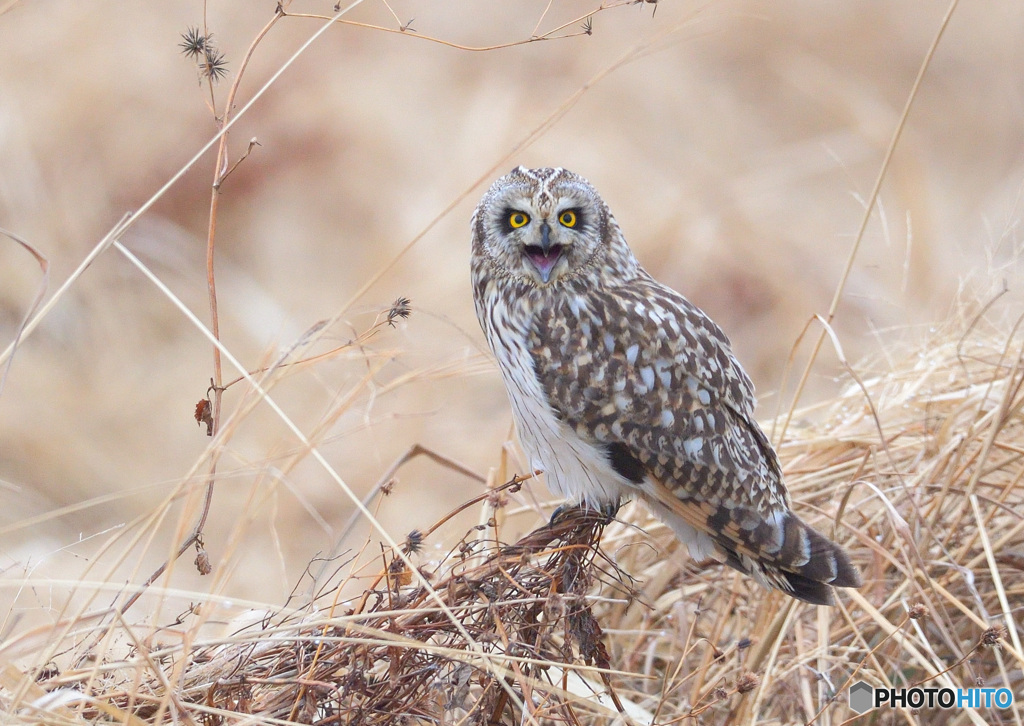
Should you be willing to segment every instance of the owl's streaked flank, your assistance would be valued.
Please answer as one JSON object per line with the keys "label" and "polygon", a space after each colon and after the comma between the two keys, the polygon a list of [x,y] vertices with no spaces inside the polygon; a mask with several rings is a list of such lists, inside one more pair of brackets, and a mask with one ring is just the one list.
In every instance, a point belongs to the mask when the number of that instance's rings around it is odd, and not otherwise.
{"label": "owl's streaked flank", "polygon": [[544,470],[552,491],[595,508],[614,508],[622,496],[639,495],[676,533],[697,560],[714,557],[762,582],[812,604],[832,604],[834,586],[859,587],[861,577],[843,549],[802,522],[792,511],[775,451],[754,418],[754,388],[719,327],[683,296],[655,281],[638,263],[604,201],[584,178],[562,169],[518,169],[494,182],[473,214],[472,272],[476,312],[507,387],[521,441],[534,467]]}

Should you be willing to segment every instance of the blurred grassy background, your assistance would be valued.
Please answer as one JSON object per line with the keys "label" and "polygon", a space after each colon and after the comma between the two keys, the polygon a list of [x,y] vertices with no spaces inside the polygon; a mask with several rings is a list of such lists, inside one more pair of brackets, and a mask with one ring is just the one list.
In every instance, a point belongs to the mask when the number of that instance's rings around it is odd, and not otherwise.
{"label": "blurred grassy background", "polygon": [[[590,11],[591,2],[506,2],[442,3],[395,1],[390,4],[415,35],[335,26],[301,58],[230,132],[232,160],[256,137],[260,144],[223,185],[216,230],[222,340],[251,369],[342,308],[359,288],[491,167],[561,165],[587,176],[607,199],[641,261],[655,276],[690,296],[725,328],[759,388],[765,416],[776,411],[785,362],[807,319],[827,310],[884,153],[922,59],[946,10],[945,2],[659,2],[608,10],[594,18],[593,35],[473,53],[425,41],[416,34],[477,46],[521,40]],[[76,572],[107,530],[148,510],[178,483],[209,443],[191,415],[211,379],[211,347],[123,257],[111,249],[99,259],[18,351],[0,398],[0,567],[9,575]],[[203,22],[201,2],[8,3],[0,19],[0,225],[24,237],[51,259],[51,292],[125,212],[136,209],[216,131],[195,67],[179,50],[180,33]],[[959,6],[921,88],[835,321],[849,360],[881,353],[878,331],[945,319],[964,287],[967,299],[984,299],[1002,278],[1019,307],[1019,196],[1024,175],[1024,6],[1017,0]],[[371,349],[307,369],[275,388],[274,395],[306,431],[367,373],[367,360],[385,365],[321,441],[324,453],[356,491],[363,492],[414,442],[434,448],[485,475],[497,462],[512,420],[497,370],[485,360],[468,284],[468,217],[490,178],[478,185],[349,310],[321,348],[346,341],[401,295],[413,300],[413,317],[375,337]],[[261,407],[229,439],[205,541],[217,563],[229,531],[245,514],[255,521],[236,560],[247,574],[224,586],[227,591],[278,602],[315,552],[329,550],[352,506],[318,467],[308,460],[278,482],[274,471],[298,446],[271,413]],[[205,252],[213,158],[211,151],[125,236],[124,242],[206,321]],[[474,481],[420,460],[403,469],[381,516],[398,539],[480,490]],[[0,344],[11,341],[39,285],[39,269],[16,244],[0,241]],[[232,74],[275,3],[210,3],[209,26]],[[322,22],[288,17],[258,47],[238,93],[240,106]],[[522,149],[515,146],[597,75],[633,48],[637,57],[594,83],[538,141]],[[827,352],[819,363],[807,402],[834,389],[835,356]],[[397,28],[385,4],[368,0],[348,17]],[[21,592],[18,607],[50,607],[48,591]],[[291,12],[331,13],[330,2],[293,2]],[[170,527],[145,562],[156,565],[175,536]],[[227,413],[242,399],[240,385],[225,395]],[[184,566],[182,586],[204,587]],[[221,105],[231,78],[216,87]]]}

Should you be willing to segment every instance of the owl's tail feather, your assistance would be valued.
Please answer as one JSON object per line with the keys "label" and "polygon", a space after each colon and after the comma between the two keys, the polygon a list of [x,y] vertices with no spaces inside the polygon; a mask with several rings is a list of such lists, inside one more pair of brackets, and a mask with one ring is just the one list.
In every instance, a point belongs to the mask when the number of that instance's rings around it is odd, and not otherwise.
{"label": "owl's tail feather", "polygon": [[692,556],[698,560],[711,556],[752,577],[764,586],[778,589],[798,599],[817,604],[830,605],[834,603],[833,587],[860,587],[862,578],[844,549],[810,527],[788,508],[779,507],[769,512],[761,512],[750,506],[714,504],[690,497],[680,497],[652,477],[648,477],[639,492],[687,545]]}
{"label": "owl's tail feather", "polygon": [[794,597],[814,604],[829,605],[834,604],[833,587],[860,587],[862,583],[860,573],[842,547],[814,530],[791,512],[785,512],[781,522],[781,547],[772,553],[762,551],[756,557],[725,547],[726,564],[754,577],[762,583],[781,590]]}

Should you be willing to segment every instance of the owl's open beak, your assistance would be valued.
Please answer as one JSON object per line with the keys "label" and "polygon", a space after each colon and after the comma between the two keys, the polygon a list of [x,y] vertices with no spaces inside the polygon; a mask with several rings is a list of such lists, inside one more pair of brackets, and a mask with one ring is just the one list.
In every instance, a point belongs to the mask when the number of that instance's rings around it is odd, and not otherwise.
{"label": "owl's open beak", "polygon": [[549,282],[551,273],[561,256],[562,246],[557,244],[552,245],[550,239],[550,229],[546,221],[541,226],[541,245],[526,245],[524,251],[540,275],[542,280],[545,284]]}

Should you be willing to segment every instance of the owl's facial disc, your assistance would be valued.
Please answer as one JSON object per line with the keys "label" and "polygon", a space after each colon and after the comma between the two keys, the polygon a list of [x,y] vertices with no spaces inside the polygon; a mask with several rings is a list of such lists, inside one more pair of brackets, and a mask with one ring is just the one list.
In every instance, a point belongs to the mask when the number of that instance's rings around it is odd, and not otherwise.
{"label": "owl's facial disc", "polygon": [[496,249],[505,256],[508,269],[513,270],[537,284],[546,286],[554,283],[579,264],[580,242],[585,239],[584,213],[581,205],[556,207],[552,202],[538,204],[529,198],[511,201],[501,212],[498,220],[501,226],[505,243]]}

